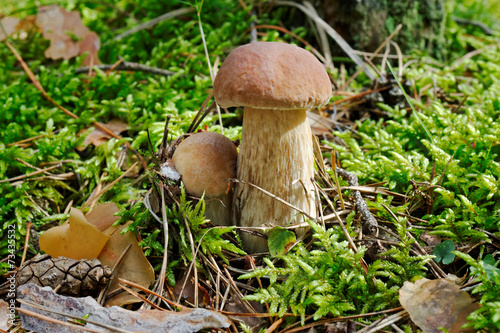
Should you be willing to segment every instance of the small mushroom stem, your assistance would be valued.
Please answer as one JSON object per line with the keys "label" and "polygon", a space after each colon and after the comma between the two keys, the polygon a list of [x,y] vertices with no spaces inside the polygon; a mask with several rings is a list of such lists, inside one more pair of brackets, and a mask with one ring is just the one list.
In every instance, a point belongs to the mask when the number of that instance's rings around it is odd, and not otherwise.
{"label": "small mushroom stem", "polygon": [[[314,175],[312,136],[305,110],[271,110],[246,107],[244,117],[241,143],[237,166],[237,177],[241,180],[252,183],[303,210],[312,216],[316,216],[314,189],[311,179]],[[283,226],[305,222],[305,217],[298,215],[296,210],[286,206],[255,188],[241,184],[236,184],[233,200],[233,222],[237,225],[245,227],[255,227],[263,225],[276,225]],[[243,232],[242,239],[248,251],[253,252],[267,251],[267,240]],[[298,235],[303,234],[306,230],[301,228]]]}
{"label": "small mushroom stem", "polygon": [[232,194],[231,191],[230,193],[221,195],[217,197],[209,198],[205,198],[205,215],[213,224],[223,226],[228,226],[232,225],[231,220]]}

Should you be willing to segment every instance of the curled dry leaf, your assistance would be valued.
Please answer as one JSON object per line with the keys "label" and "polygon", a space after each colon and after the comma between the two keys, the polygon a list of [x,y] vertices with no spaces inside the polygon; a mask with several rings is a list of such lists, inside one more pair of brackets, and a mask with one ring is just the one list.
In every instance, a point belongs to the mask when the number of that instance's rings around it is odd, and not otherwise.
{"label": "curled dry leaf", "polygon": [[[151,265],[144,255],[136,239],[134,233],[130,232],[122,234],[122,230],[128,226],[131,222],[121,226],[113,232],[105,246],[99,255],[98,259],[104,264],[113,267],[120,256],[130,244],[131,246],[122,260],[109,289],[110,293],[117,289],[121,289],[119,286],[119,278],[134,282],[146,288],[147,288],[155,281],[155,274]],[[138,298],[125,292],[123,292],[107,301],[105,305],[123,305],[133,303],[140,301]]]}
{"label": "curled dry leaf", "polygon": [[89,33],[85,35],[80,43],[80,54],[87,52],[89,53],[89,57],[88,55],[83,64],[89,65],[91,64],[90,59],[91,61],[90,56],[94,56],[92,64],[96,64],[100,63],[98,56],[98,52],[100,48],[100,40],[98,36],[95,32],[89,32]]}
{"label": "curled dry leaf", "polygon": [[[51,288],[37,286],[33,284],[26,284],[18,287],[18,299],[33,302],[47,309],[81,318],[85,320],[131,331],[150,332],[161,333],[159,332],[180,333],[197,332],[203,329],[214,328],[226,328],[230,326],[229,318],[219,313],[201,308],[187,309],[177,312],[154,310],[145,310],[131,311],[115,306],[107,308],[102,307],[91,297],[80,298],[57,295]],[[25,330],[31,330],[39,333],[66,332],[78,332],[82,331],[66,327],[21,313],[20,317]],[[69,318],[61,314],[57,314],[35,308],[23,302],[20,308],[62,321],[67,321]],[[87,322],[85,327],[100,332],[110,332],[102,327]]]}
{"label": "curled dry leaf", "polygon": [[[98,146],[107,142],[112,136],[96,127],[95,129],[86,136],[83,143],[81,147],[77,147],[78,150],[82,151],[90,144],[95,145],[93,146]],[[108,123],[104,124],[108,129],[112,131],[116,134],[119,134],[124,131],[128,128],[128,124],[122,120],[118,119],[111,119]]]}
{"label": "curled dry leaf", "polygon": [[39,241],[40,249],[53,257],[57,257],[61,256],[76,259],[90,259],[97,258],[109,237],[103,233],[95,226],[87,221],[82,212],[75,208],[71,208],[69,220],[69,223],[59,226],[54,227],[44,232],[40,237]]}
{"label": "curled dry leaf", "polygon": [[45,52],[45,56],[54,60],[61,59],[69,59],[89,51],[89,53],[84,62],[85,65],[100,63],[97,53],[100,47],[100,41],[96,34],[83,25],[79,12],[69,12],[62,8],[56,5],[45,6],[40,7],[36,19],[36,24],[42,31],[42,36],[46,39],[50,40],[50,46]]}
{"label": "curled dry leaf", "polygon": [[108,236],[112,234],[116,228],[113,228],[113,224],[120,218],[116,215],[119,211],[119,210],[115,203],[103,203],[101,204],[97,204],[91,211],[87,213],[86,218],[88,222],[95,226],[98,230],[102,232]]}
{"label": "curled dry leaf", "polygon": [[455,333],[462,332],[460,328],[466,321],[467,316],[472,312],[476,310],[479,306],[467,292],[461,291],[455,283],[445,279],[436,279],[434,280],[422,279],[412,283],[407,281],[399,291],[400,302],[403,307],[409,314],[414,323],[420,327],[424,333],[442,332],[441,327],[445,328],[451,333]]}

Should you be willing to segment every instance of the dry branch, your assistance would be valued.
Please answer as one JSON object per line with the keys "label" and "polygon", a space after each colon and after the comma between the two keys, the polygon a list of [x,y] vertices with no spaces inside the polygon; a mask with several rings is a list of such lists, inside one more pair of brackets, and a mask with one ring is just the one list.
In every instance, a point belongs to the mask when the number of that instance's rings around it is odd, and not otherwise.
{"label": "dry branch", "polygon": [[[355,200],[355,204],[358,211],[360,212],[364,219],[363,228],[363,232],[367,234],[373,235],[377,233],[378,229],[378,224],[376,220],[369,210],[366,203],[361,194],[358,190],[354,190],[353,193]],[[341,168],[336,168],[337,173],[342,177],[348,182],[350,186],[359,186],[357,176]]]}
{"label": "dry branch", "polygon": [[[114,70],[121,71],[139,71],[148,73],[156,75],[167,76],[173,75],[177,73],[175,72],[166,70],[137,63],[132,62],[123,61],[117,65],[115,64],[94,65],[92,68],[96,68],[103,71],[110,71]],[[89,73],[90,66],[85,66],[79,68],[75,70],[75,74]]]}

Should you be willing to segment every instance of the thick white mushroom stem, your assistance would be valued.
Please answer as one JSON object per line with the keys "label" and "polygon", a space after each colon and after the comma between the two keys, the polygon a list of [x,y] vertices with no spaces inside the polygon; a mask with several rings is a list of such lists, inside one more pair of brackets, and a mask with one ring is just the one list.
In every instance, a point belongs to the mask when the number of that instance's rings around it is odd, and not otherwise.
{"label": "thick white mushroom stem", "polygon": [[[316,216],[316,211],[314,195],[314,186],[311,180],[314,176],[314,170],[312,136],[305,110],[270,110],[245,107],[241,145],[237,165],[237,178],[256,185],[306,212],[312,216]],[[233,220],[236,225],[247,227],[254,227],[266,225],[283,226],[305,222],[305,218],[296,211],[257,189],[248,185],[239,183],[235,187],[235,192],[233,198]],[[265,239],[245,233],[241,233],[243,242],[251,253],[267,251],[268,247]],[[299,228],[299,237],[307,229]]]}

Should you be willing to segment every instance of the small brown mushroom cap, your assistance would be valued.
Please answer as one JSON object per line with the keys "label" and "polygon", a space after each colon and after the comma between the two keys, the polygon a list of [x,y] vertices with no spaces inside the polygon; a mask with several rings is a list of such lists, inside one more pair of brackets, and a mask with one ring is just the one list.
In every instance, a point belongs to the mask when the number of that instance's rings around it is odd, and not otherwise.
{"label": "small brown mushroom cap", "polygon": [[234,178],[236,171],[236,162],[238,154],[236,147],[230,139],[218,133],[212,132],[201,132],[192,135],[181,142],[174,152],[172,159],[177,170],[181,174],[183,182],[187,192],[195,196],[201,197],[204,193],[207,198],[213,197],[217,197],[226,193],[228,186],[227,178]]}
{"label": "small brown mushroom cap", "polygon": [[330,80],[323,66],[314,55],[306,50],[294,45],[276,42],[256,42],[241,46],[233,50],[224,61],[214,82],[214,94],[216,102],[222,107],[243,106],[262,109],[306,109],[323,105],[328,102],[332,92]]}

